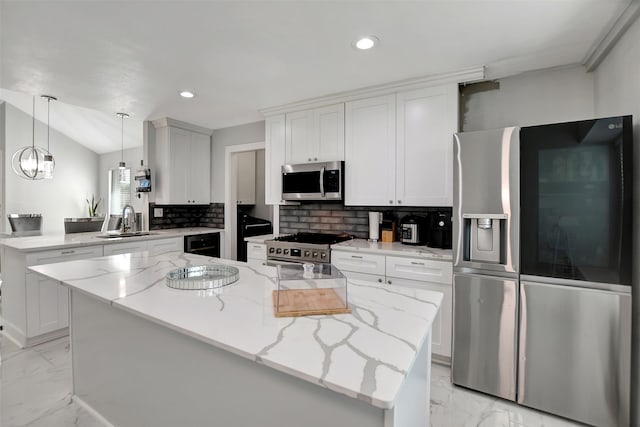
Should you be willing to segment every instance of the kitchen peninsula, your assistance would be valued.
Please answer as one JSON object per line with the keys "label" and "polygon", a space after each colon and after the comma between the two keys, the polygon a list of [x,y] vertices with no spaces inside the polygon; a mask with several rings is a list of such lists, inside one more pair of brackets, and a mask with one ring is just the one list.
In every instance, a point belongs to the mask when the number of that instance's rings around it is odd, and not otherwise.
{"label": "kitchen peninsula", "polygon": [[[244,263],[176,252],[157,255],[142,252],[31,267],[32,271],[59,282],[71,291],[71,339],[74,399],[93,410],[111,424],[121,426],[149,425],[162,426],[188,425],[281,426],[429,426],[429,393],[431,326],[443,297],[440,293],[420,289],[396,287],[356,280],[348,281],[351,314],[277,318],[273,314],[272,292],[275,288],[276,268],[264,266],[253,268]],[[204,291],[175,290],[165,285],[165,274],[177,268],[219,263],[233,265],[240,270],[240,280],[226,287]]]}
{"label": "kitchen peninsula", "polygon": [[97,257],[105,255],[146,251],[157,253],[180,250],[184,248],[184,236],[217,233],[224,234],[222,229],[198,227],[154,230],[147,234],[128,237],[106,237],[102,233],[94,232],[63,234],[46,234],[39,236],[0,238],[0,263],[2,270],[2,322],[4,329],[4,334],[21,347],[28,347],[53,339],[68,335],[68,290],[26,270],[30,266]]}

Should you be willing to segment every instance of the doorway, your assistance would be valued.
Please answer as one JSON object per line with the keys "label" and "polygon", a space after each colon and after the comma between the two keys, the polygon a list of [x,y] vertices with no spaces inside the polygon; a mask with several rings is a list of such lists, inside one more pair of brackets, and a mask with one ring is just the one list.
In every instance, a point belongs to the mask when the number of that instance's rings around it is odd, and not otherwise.
{"label": "doorway", "polygon": [[265,187],[264,178],[265,174],[264,147],[264,142],[225,146],[225,207],[224,211],[225,249],[225,258],[236,260],[238,245],[244,242],[238,242],[238,212],[243,212],[252,216],[272,221],[272,207],[265,205],[264,195]]}

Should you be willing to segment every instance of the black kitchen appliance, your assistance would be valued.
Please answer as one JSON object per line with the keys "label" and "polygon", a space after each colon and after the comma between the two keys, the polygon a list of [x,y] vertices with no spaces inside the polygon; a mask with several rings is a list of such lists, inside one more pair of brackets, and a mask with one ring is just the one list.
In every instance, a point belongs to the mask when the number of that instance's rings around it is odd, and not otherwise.
{"label": "black kitchen appliance", "polygon": [[435,248],[450,249],[452,248],[452,227],[451,212],[443,211],[438,211],[436,212],[430,212],[428,219],[428,227],[427,246]]}
{"label": "black kitchen appliance", "polygon": [[427,218],[419,215],[408,215],[403,217],[400,223],[400,240],[403,244],[416,245],[422,245],[426,244],[427,236]]}
{"label": "black kitchen appliance", "polygon": [[189,235],[184,237],[184,252],[188,253],[220,258],[220,233],[206,233],[208,234]]}
{"label": "black kitchen appliance", "polygon": [[251,216],[238,210],[237,231],[237,261],[247,261],[247,245],[245,241],[246,237],[258,236],[260,235],[271,234],[273,231],[271,222],[268,220]]}

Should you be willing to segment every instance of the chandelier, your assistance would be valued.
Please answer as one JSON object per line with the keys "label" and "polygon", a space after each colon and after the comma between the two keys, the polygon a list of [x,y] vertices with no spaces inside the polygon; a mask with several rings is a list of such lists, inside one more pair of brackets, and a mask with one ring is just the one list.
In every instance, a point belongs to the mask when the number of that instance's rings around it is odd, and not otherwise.
{"label": "chandelier", "polygon": [[[53,157],[49,151],[49,112],[47,123],[47,149],[35,146],[35,95],[32,104],[32,145],[19,148],[12,156],[12,168],[15,173],[22,178],[30,180],[52,179],[53,175],[53,171],[55,164]],[[48,103],[52,100],[56,100],[56,98],[48,95],[41,96],[47,99]]]}

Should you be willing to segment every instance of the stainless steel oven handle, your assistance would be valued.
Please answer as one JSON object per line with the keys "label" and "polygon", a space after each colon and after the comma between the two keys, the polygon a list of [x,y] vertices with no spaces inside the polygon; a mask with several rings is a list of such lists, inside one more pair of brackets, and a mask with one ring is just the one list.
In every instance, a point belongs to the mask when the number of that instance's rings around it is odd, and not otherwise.
{"label": "stainless steel oven handle", "polygon": [[320,188],[321,196],[324,197],[325,197],[324,183],[324,178],[325,168],[323,165],[320,170]]}

